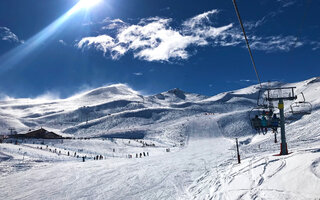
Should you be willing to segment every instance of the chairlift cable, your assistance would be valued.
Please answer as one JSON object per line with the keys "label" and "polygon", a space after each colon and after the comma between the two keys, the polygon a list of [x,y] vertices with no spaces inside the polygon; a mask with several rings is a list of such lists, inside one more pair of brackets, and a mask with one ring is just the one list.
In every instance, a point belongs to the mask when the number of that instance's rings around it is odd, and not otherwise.
{"label": "chairlift cable", "polygon": [[246,43],[250,56],[252,62],[256,75],[258,81],[260,86],[261,89],[262,87],[262,86],[258,72],[256,66],[251,50],[248,39],[247,40],[247,36],[242,22],[238,8],[235,0],[233,0],[234,7],[240,24],[242,29],[242,30]]}
{"label": "chairlift cable", "polygon": [[303,16],[298,29],[297,33],[297,37],[295,38],[295,42],[296,44],[294,45],[297,45],[299,41],[299,38],[301,38],[303,27],[305,23],[308,13],[310,6],[312,2],[312,0],[307,0]]}

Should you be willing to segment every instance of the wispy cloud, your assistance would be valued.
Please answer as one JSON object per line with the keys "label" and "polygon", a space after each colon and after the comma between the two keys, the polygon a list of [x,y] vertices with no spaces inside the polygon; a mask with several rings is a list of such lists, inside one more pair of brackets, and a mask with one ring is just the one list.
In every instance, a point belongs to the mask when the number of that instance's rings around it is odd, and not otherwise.
{"label": "wispy cloud", "polygon": [[169,6],[161,9],[159,10],[161,11],[167,11],[171,9]]}
{"label": "wispy cloud", "polygon": [[[112,20],[108,18],[103,21],[105,29],[116,29],[116,34],[103,34],[96,36],[83,38],[77,43],[76,47],[83,50],[94,49],[102,52],[104,56],[115,60],[120,58],[129,52],[131,52],[135,58],[148,61],[169,62],[176,60],[184,60],[189,58],[192,54],[192,48],[207,46],[209,45],[215,47],[240,46],[245,47],[242,33],[239,26],[235,26],[231,23],[220,26],[217,26],[214,20],[219,11],[215,9],[195,16],[184,21],[178,26],[171,26],[173,19],[169,18],[154,17],[141,19],[137,24],[129,24],[119,19]],[[258,36],[250,33],[248,36],[252,49],[269,52],[283,51],[286,52],[306,44],[306,42],[300,41],[294,36],[273,35],[269,36]],[[272,17],[272,13],[270,16],[263,18],[251,26],[259,26],[265,22],[265,18]]]}
{"label": "wispy cloud", "polygon": [[209,26],[210,21],[209,16],[217,12],[216,10],[212,10],[189,19],[184,22],[181,27],[176,29],[170,26],[172,19],[156,17],[141,19],[138,24],[122,26],[114,38],[109,35],[101,35],[94,37],[84,37],[76,46],[81,49],[87,49],[94,48],[103,52],[105,56],[110,55],[112,59],[118,59],[129,51],[133,52],[134,57],[144,60],[151,61],[169,61],[172,59],[187,59],[191,54],[186,49],[192,45],[197,46],[202,46],[210,44],[208,40],[218,37],[223,32],[232,27],[232,24],[224,26],[218,27]]}
{"label": "wispy cloud", "polygon": [[135,72],[137,73],[132,73],[137,76],[142,76],[144,74],[141,72]]}
{"label": "wispy cloud", "polygon": [[320,49],[320,42],[316,41],[312,41],[311,44],[312,45],[312,49],[313,51],[318,50]]}
{"label": "wispy cloud", "polygon": [[13,33],[9,28],[5,27],[0,27],[0,40],[1,40],[13,43],[22,43],[22,41],[20,41],[16,34]]}
{"label": "wispy cloud", "polygon": [[282,13],[284,13],[284,10],[291,6],[295,5],[297,3],[296,0],[277,0],[278,6],[279,4],[278,9],[275,10],[268,13],[260,19],[256,21],[248,21],[244,22],[244,27],[245,25],[246,29],[251,30],[259,27],[263,25],[269,21],[273,18],[277,16]]}
{"label": "wispy cloud", "polygon": [[287,52],[294,48],[296,48],[302,46],[304,43],[302,41],[298,41],[297,38],[298,37],[290,36],[280,36],[258,37],[254,37],[252,38],[251,47],[254,49],[260,50],[268,52],[283,51]]}
{"label": "wispy cloud", "polygon": [[240,82],[249,82],[247,83],[252,82],[258,82],[256,80],[246,79],[241,79]]}
{"label": "wispy cloud", "polygon": [[276,16],[283,11],[282,10],[281,7],[279,10],[270,12],[266,15],[264,16],[260,19],[254,22],[250,21],[245,22],[244,25],[247,30],[251,30],[257,28],[261,26],[267,22],[272,18]]}
{"label": "wispy cloud", "polygon": [[104,54],[105,55],[109,52],[113,60],[118,58],[125,53],[126,50],[121,51],[117,46],[114,39],[111,37],[107,35],[99,35],[101,36],[93,37],[88,37],[84,38],[77,44],[78,48],[88,49],[93,48],[102,51]]}
{"label": "wispy cloud", "polygon": [[296,0],[277,0],[281,5],[283,7],[288,7],[294,5],[296,2]]}
{"label": "wispy cloud", "polygon": [[61,45],[66,46],[67,44],[64,40],[60,40],[58,41]]}
{"label": "wispy cloud", "polygon": [[120,19],[113,19],[107,18],[105,19],[100,23],[103,24],[102,28],[100,29],[104,30],[108,30],[119,29],[127,26],[129,25]]}

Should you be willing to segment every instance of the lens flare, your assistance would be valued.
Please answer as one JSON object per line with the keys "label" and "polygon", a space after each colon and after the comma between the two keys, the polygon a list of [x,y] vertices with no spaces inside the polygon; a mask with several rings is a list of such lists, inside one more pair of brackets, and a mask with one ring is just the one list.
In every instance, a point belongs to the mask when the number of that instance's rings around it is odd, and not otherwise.
{"label": "lens flare", "polygon": [[79,5],[79,7],[84,8],[89,8],[94,6],[100,3],[102,1],[100,0],[82,0],[78,3]]}
{"label": "lens flare", "polygon": [[87,9],[91,8],[101,2],[103,0],[80,0],[76,5],[72,7],[69,11],[56,20],[41,31],[29,39],[19,46],[5,54],[0,57],[0,73],[4,72],[4,71],[8,70],[17,64],[20,63],[37,49],[42,46],[51,38],[62,29],[64,24],[74,15],[83,9]]}

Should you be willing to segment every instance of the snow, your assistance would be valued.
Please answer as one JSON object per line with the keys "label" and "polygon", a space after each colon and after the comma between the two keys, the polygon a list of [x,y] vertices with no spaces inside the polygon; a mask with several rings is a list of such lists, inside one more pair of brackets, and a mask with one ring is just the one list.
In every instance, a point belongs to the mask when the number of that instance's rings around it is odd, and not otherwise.
{"label": "snow", "polygon": [[[1,198],[18,199],[26,199],[30,198],[41,199],[48,197],[67,198],[76,199],[88,197],[94,199],[166,199],[188,198],[190,193],[184,188],[199,176],[207,171],[211,165],[218,165],[225,157],[218,159],[211,154],[222,155],[228,150],[225,148],[231,145],[229,140],[221,138],[217,139],[193,141],[189,144],[189,147],[176,152],[142,158],[143,159],[111,159],[99,161],[90,161],[84,163],[78,162],[67,162],[59,163],[45,167],[14,174],[1,179],[1,183],[7,182],[5,185],[1,184],[1,188],[5,187],[0,196]],[[202,146],[201,151],[198,145]],[[230,152],[228,157],[232,157]]]}
{"label": "snow", "polygon": [[[47,99],[18,99],[8,98],[0,102],[0,125],[4,131],[13,126],[19,133],[42,127],[62,135],[74,137],[73,139],[55,140],[19,140],[18,144],[8,143],[0,143],[0,199],[316,199],[320,197],[320,82],[319,77],[296,83],[287,84],[276,82],[262,84],[266,86],[296,87],[295,94],[303,93],[307,101],[313,105],[312,114],[294,117],[289,112],[291,102],[285,101],[287,143],[290,154],[286,156],[276,156],[280,151],[280,143],[274,143],[274,134],[270,131],[265,135],[255,134],[250,125],[248,113],[256,104],[256,99],[259,92],[256,85],[234,91],[227,92],[210,97],[189,93],[176,89],[150,96],[144,96],[125,85],[119,84],[99,88],[64,99],[53,100]],[[241,163],[237,163],[235,148],[235,137],[239,138],[240,145]],[[139,134],[145,136],[140,139],[128,139]],[[109,139],[115,135],[121,135],[125,139]],[[101,160],[92,159],[98,155],[104,156]],[[280,132],[277,136],[280,142]],[[85,162],[81,161],[85,155]]]}

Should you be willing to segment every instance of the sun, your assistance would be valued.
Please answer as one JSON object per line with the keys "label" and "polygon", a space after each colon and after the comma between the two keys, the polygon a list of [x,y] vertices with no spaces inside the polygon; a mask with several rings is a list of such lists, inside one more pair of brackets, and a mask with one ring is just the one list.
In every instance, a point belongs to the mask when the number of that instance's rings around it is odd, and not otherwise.
{"label": "sun", "polygon": [[102,1],[103,0],[80,0],[79,4],[78,2],[79,7],[84,8],[90,8],[96,5]]}

